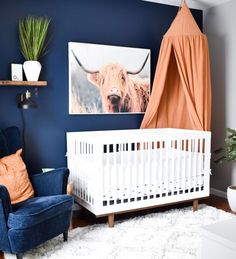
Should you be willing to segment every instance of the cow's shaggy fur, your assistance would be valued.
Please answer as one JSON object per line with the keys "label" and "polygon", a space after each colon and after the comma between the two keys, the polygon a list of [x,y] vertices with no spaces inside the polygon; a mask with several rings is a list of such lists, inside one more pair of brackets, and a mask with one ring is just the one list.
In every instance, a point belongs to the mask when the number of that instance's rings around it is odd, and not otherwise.
{"label": "cow's shaggy fur", "polygon": [[104,111],[108,113],[113,112],[145,112],[149,99],[149,82],[138,77],[129,75],[126,70],[122,65],[117,63],[113,64],[109,64],[105,65],[101,68],[99,72],[88,74],[88,80],[99,88],[100,90],[102,101]]}

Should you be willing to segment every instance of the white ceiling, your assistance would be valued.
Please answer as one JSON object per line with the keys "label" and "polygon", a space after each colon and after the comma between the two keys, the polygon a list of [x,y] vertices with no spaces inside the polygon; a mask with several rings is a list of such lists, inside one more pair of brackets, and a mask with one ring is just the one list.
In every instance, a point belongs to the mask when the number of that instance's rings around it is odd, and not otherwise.
{"label": "white ceiling", "polygon": [[[197,9],[201,9],[204,10],[214,6],[228,2],[234,0],[186,0],[187,5],[191,8]],[[169,5],[180,6],[182,2],[182,0],[143,0],[146,1],[160,3]]]}

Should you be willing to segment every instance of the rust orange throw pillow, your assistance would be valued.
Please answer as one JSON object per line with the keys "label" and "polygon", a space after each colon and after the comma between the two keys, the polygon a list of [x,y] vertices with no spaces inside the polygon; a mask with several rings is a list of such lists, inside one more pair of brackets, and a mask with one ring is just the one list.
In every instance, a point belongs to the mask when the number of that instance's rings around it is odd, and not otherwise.
{"label": "rust orange throw pillow", "polygon": [[5,185],[9,192],[12,204],[18,203],[23,201],[29,198],[34,196],[34,192],[32,186],[28,177],[28,175],[26,167],[21,157],[22,151],[22,149],[19,149],[16,153],[8,156],[6,156],[0,159],[0,184]]}

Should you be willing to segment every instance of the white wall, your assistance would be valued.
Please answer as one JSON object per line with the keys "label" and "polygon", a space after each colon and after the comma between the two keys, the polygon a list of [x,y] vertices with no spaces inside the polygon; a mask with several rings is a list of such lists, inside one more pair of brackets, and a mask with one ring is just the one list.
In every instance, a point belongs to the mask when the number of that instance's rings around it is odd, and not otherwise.
{"label": "white wall", "polygon": [[[186,0],[187,5],[191,8],[196,9],[204,10],[212,6],[215,6],[226,2],[231,0]],[[169,5],[179,6],[181,5],[183,1],[181,0],[142,0],[145,1],[159,3]]]}
{"label": "white wall", "polygon": [[[224,145],[225,131],[226,127],[236,128],[236,1],[233,0],[229,2],[209,9],[204,11],[204,31],[208,37],[210,53],[211,63],[212,90],[213,96],[212,125],[212,150]],[[236,184],[236,163],[229,163],[227,162],[222,165],[217,165],[212,162],[212,168],[211,187],[218,189],[222,191],[226,191],[227,186],[231,184]],[[216,158],[214,154],[212,154],[212,161]]]}

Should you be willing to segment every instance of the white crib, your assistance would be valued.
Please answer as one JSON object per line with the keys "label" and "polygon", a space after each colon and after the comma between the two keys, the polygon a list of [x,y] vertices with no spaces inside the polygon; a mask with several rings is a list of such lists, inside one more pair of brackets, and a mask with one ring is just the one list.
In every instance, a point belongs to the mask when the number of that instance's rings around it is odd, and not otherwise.
{"label": "white crib", "polygon": [[197,198],[209,196],[210,156],[210,146],[211,132],[201,131],[163,128],[159,129],[118,130],[102,131],[67,132],[67,160],[70,171],[70,179],[73,183],[73,192],[77,202],[97,216],[101,216],[108,215],[109,226],[114,226],[114,214],[136,209],[153,207],[171,203],[189,200],[194,200],[197,207]]}

